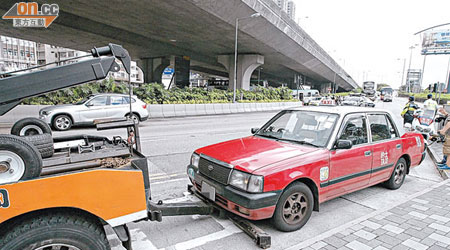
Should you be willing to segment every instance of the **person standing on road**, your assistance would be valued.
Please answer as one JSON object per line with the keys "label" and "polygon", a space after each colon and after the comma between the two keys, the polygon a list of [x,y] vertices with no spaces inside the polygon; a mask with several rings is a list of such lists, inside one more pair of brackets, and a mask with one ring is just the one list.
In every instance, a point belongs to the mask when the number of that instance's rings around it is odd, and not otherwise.
{"label": "person standing on road", "polygon": [[446,116],[446,118],[444,126],[441,130],[438,131],[440,134],[445,135],[445,140],[443,144],[443,159],[442,161],[438,163],[438,168],[444,170],[449,170],[450,168],[447,164],[448,155],[450,155],[450,118],[448,113],[444,108],[440,108],[439,111],[440,112]]}
{"label": "person standing on road", "polygon": [[402,116],[404,120],[404,124],[408,123],[412,124],[412,123],[414,119],[414,112],[418,109],[419,109],[418,105],[414,102],[414,97],[410,95],[408,103],[405,106],[402,112],[401,111],[401,116]]}
{"label": "person standing on road", "polygon": [[432,99],[432,95],[431,93],[427,95],[427,99],[424,103],[424,109],[435,110],[433,111],[437,110],[438,105],[436,101]]}

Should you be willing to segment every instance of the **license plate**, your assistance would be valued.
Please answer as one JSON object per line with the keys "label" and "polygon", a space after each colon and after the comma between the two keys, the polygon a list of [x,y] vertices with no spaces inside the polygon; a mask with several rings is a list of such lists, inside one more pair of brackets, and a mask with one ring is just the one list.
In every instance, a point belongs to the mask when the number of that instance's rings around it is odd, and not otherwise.
{"label": "license plate", "polygon": [[207,183],[203,181],[202,183],[201,192],[202,194],[208,198],[213,201],[215,201],[215,188]]}

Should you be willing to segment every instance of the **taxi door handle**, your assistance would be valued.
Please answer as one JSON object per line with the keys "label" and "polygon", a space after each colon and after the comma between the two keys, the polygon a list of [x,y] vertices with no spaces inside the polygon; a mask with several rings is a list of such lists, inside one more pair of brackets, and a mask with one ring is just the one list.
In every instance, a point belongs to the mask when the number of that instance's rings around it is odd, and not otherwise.
{"label": "taxi door handle", "polygon": [[401,144],[397,144],[396,147],[397,149],[401,149],[402,147],[402,145]]}
{"label": "taxi door handle", "polygon": [[364,154],[366,156],[371,156],[371,151],[365,151]]}

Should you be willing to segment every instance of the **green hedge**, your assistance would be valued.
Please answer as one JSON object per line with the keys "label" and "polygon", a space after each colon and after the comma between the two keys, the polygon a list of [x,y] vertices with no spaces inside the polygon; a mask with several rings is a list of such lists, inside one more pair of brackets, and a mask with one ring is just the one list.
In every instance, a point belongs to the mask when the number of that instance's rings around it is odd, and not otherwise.
{"label": "green hedge", "polygon": [[[413,93],[401,92],[397,95],[400,97],[405,97],[414,96],[416,101],[422,102],[426,100],[429,93],[430,92],[417,93]],[[449,101],[450,103],[450,94],[442,93],[441,92],[440,100],[439,104],[447,104]],[[433,100],[434,98],[437,102],[439,98],[439,93],[435,94],[436,93],[432,93],[433,95]],[[435,97],[436,95],[436,99]]]}
{"label": "green hedge", "polygon": [[[163,85],[155,83],[147,83],[133,88],[134,93],[140,99],[150,104],[182,104],[205,103],[228,103],[233,101],[233,92],[228,90],[221,90],[217,89],[211,90],[207,90],[203,88],[173,88],[169,90],[165,89]],[[120,93],[124,94],[128,93],[128,85],[123,83],[117,83],[112,79],[99,82],[90,83],[61,90],[53,92],[40,96],[27,99],[22,102],[25,104],[43,104],[50,105],[74,103],[92,94],[103,93]],[[295,101],[292,96],[292,91],[287,88],[268,88],[258,87],[251,91],[241,90],[237,91],[236,99],[240,102],[262,102]]]}

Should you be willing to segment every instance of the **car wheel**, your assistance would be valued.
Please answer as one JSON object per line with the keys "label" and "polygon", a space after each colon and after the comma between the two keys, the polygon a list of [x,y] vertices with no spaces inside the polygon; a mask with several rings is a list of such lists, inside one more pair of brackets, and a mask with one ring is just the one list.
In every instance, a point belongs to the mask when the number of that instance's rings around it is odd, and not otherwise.
{"label": "car wheel", "polygon": [[278,230],[286,232],[294,231],[299,229],[304,226],[309,219],[312,213],[314,201],[313,195],[311,191],[308,186],[303,183],[295,183],[289,186],[283,193],[279,199],[277,203],[275,211],[272,219],[274,225]]}
{"label": "car wheel", "polygon": [[11,130],[11,134],[19,136],[27,136],[31,135],[44,134],[46,133],[50,134],[52,133],[51,129],[47,123],[37,118],[28,117],[22,119],[18,121],[12,126]]}
{"label": "car wheel", "polygon": [[42,158],[37,148],[29,142],[22,138],[14,135],[0,135],[0,184],[14,182],[21,180],[33,179],[34,178],[39,177],[42,169]]}
{"label": "car wheel", "polygon": [[407,164],[405,159],[401,157],[395,166],[394,170],[391,175],[390,179],[385,182],[384,185],[386,188],[394,190],[400,188],[404,181],[406,176],[407,168]]}
{"label": "car wheel", "polygon": [[52,212],[48,211],[37,215],[30,215],[20,219],[7,229],[3,228],[0,233],[0,250],[51,250],[55,249],[80,250],[92,249],[99,250],[106,250],[110,249],[109,243],[106,237],[104,229],[100,223],[89,217],[75,212],[68,213],[58,212]]}
{"label": "car wheel", "polygon": [[138,125],[140,122],[140,118],[137,114],[133,113],[132,112],[131,117],[128,113],[127,116],[128,117],[132,120],[133,120],[136,125]]}
{"label": "car wheel", "polygon": [[73,123],[70,117],[66,115],[58,115],[53,119],[53,123],[52,124],[54,129],[55,129],[59,131],[64,131],[68,130],[72,127]]}

